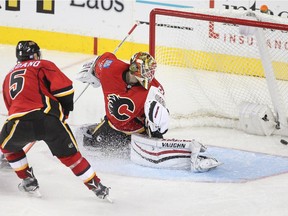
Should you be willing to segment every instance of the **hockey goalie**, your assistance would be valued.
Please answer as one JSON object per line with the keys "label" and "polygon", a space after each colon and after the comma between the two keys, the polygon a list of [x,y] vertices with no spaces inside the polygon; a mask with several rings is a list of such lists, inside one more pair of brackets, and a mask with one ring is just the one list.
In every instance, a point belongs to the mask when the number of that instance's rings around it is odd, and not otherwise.
{"label": "hockey goalie", "polygon": [[217,167],[220,163],[214,158],[202,155],[206,149],[204,145],[194,140],[163,139],[163,135],[168,131],[169,119],[169,112],[166,107],[163,87],[154,76],[157,65],[156,61],[149,53],[143,52],[139,52],[134,54],[128,63],[120,61],[113,53],[107,52],[100,56],[97,56],[94,60],[83,65],[76,79],[84,83],[88,83],[95,87],[101,87],[104,95],[105,111],[105,115],[103,121],[98,124],[89,125],[82,128],[83,138],[83,145],[88,149],[94,148],[99,150],[108,149],[108,152],[117,149],[128,147],[132,161],[140,165],[158,168],[179,169],[190,169],[196,172],[205,172]]}

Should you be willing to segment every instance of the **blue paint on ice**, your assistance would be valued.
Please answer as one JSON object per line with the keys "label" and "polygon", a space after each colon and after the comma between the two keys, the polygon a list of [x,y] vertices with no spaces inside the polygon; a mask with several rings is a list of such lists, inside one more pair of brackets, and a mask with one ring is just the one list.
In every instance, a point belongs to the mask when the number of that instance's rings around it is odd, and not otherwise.
{"label": "blue paint on ice", "polygon": [[284,173],[288,173],[288,157],[284,157],[259,153],[219,147],[209,147],[205,154],[213,156],[223,163],[223,164],[215,169],[205,173],[194,173],[189,170],[178,170],[158,169],[140,166],[135,164],[128,159],[108,157],[97,157],[90,151],[85,151],[88,155],[89,159],[97,171],[128,176],[147,178],[173,180],[180,180],[200,182],[233,182],[237,183],[255,180]]}

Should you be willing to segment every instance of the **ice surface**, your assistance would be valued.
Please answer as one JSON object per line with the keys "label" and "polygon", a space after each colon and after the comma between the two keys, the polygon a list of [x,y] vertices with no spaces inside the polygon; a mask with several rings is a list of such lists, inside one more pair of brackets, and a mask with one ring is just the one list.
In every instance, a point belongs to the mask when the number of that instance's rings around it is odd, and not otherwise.
{"label": "ice surface", "polygon": [[[167,134],[167,138],[196,139],[207,145],[209,152],[224,164],[212,172],[197,174],[186,171],[159,170],[141,167],[131,163],[126,155],[116,155],[104,156],[99,153],[87,150],[82,147],[80,138],[79,144],[83,153],[90,161],[104,184],[111,187],[111,198],[115,200],[113,204],[100,200],[84,186],[82,182],[77,178],[51,154],[44,142],[39,141],[28,153],[28,159],[39,181],[42,199],[28,197],[18,191],[17,185],[21,182],[10,169],[0,169],[0,195],[1,205],[0,215],[7,216],[88,216],[92,215],[119,216],[135,215],[140,216],[155,215],[176,216],[196,215],[231,216],[253,215],[269,216],[273,215],[282,216],[288,215],[287,201],[288,197],[288,176],[287,172],[288,162],[288,146],[280,144],[280,137],[262,137],[249,135],[237,130],[204,127],[200,128],[193,127],[188,128],[171,129]],[[69,122],[76,134],[79,125],[98,122],[103,116],[103,101],[101,90],[89,87],[75,105],[75,110],[69,118]],[[93,56],[44,50],[43,54],[46,59],[54,61],[75,83],[75,96],[77,97],[86,85],[75,80],[75,75],[82,63],[94,57]],[[14,46],[6,46],[0,45],[1,60],[1,69],[0,78],[1,84],[6,74],[15,62],[15,53]],[[5,120],[6,108],[1,98],[0,103],[0,120],[2,125]]]}

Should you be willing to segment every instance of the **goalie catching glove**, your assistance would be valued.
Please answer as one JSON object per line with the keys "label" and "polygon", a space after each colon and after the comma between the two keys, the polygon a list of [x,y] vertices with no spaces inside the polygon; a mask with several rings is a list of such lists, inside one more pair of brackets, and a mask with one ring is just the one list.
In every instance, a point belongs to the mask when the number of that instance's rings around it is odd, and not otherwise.
{"label": "goalie catching glove", "polygon": [[100,80],[96,77],[94,71],[96,62],[99,57],[96,57],[95,59],[84,64],[83,65],[79,73],[77,74],[76,79],[84,83],[88,83],[94,87],[95,88],[97,88],[101,86]]}
{"label": "goalie catching glove", "polygon": [[147,129],[147,132],[150,137],[153,137],[162,138],[164,133],[165,134],[168,130],[169,120],[169,112],[167,108],[166,107],[165,102],[164,95],[160,93],[159,89],[153,86],[150,89],[146,99],[144,107],[145,117],[145,125]]}

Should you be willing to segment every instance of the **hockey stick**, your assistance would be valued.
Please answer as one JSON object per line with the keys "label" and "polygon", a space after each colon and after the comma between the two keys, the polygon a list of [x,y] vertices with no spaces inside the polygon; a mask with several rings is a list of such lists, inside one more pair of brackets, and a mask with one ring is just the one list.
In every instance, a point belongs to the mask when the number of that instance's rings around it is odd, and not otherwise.
{"label": "hockey stick", "polygon": [[[27,144],[27,145],[23,147],[23,149],[26,155],[27,152],[28,154],[28,152],[36,142],[37,141],[34,141]],[[7,116],[6,114],[5,116]]]}
{"label": "hockey stick", "polygon": [[140,23],[141,22],[137,21],[136,22],[132,27],[128,33],[125,37],[115,49],[113,52],[114,55],[126,40],[132,33]]}
{"label": "hockey stick", "polygon": [[[125,37],[115,49],[113,52],[114,55],[122,45],[132,33],[136,28],[138,25],[142,24],[141,22],[137,21],[136,22],[132,27]],[[84,89],[82,91],[79,96],[75,99],[74,103],[74,105],[85,91],[86,91],[90,84],[88,83]],[[92,68],[94,66],[93,64]]]}
{"label": "hockey stick", "polygon": [[90,84],[88,83],[86,86],[75,100],[74,103],[75,104],[81,96],[86,90],[88,88]]}
{"label": "hockey stick", "polygon": [[24,147],[23,148],[23,149],[26,155],[28,152],[33,146],[36,142],[37,141],[34,141],[29,143]]}
{"label": "hockey stick", "polygon": [[[23,151],[24,151],[26,155],[28,152],[36,142],[37,141],[34,141],[27,144],[27,145],[23,147]],[[3,164],[3,162],[2,164],[3,160],[0,156],[0,168],[2,168]],[[8,162],[9,161],[5,160],[6,162],[4,163],[8,164]],[[10,167],[12,166],[8,165],[9,168],[12,168]]]}

